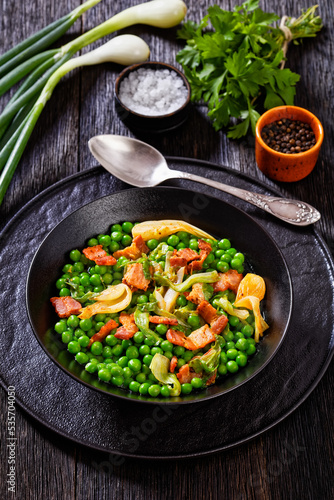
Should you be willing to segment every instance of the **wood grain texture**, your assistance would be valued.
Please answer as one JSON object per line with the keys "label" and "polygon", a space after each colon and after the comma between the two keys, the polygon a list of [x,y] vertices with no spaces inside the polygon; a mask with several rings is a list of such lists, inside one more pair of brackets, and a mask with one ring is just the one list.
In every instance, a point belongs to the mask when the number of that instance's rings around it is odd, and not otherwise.
{"label": "wood grain texture", "polygon": [[[97,452],[75,444],[51,432],[17,407],[16,412],[17,458],[17,492],[14,496],[7,491],[7,394],[0,389],[0,436],[1,448],[0,471],[0,498],[80,500],[110,499],[121,500],[162,500],[172,498],[176,500],[276,500],[289,499],[327,500],[334,498],[333,405],[334,367],[333,361],[318,386],[301,406],[277,426],[250,442],[229,451],[212,456],[169,462],[138,461]],[[333,147],[334,131],[333,62],[334,58],[333,5],[332,0],[320,0],[318,9],[326,27],[315,39],[306,40],[302,45],[289,47],[287,66],[302,76],[297,88],[296,104],[308,108],[318,116],[325,128],[325,139],[316,169],[309,177],[297,183],[286,184],[269,181],[256,167],[253,137],[231,142],[223,132],[214,132],[206,115],[206,106],[194,105],[188,122],[176,132],[149,138],[149,142],[166,155],[192,157],[215,162],[245,173],[281,190],[287,196],[303,199],[317,207],[324,214],[317,226],[333,252],[334,248],[334,214],[333,191],[334,182]],[[67,76],[58,86],[38,122],[0,210],[1,226],[30,199],[65,176],[91,167],[96,164],[88,150],[87,142],[91,136],[103,133],[133,135],[121,122],[115,112],[113,93],[114,81],[122,67],[105,63],[99,67],[85,68]],[[0,0],[0,52],[5,51],[22,39],[74,8],[80,2],[72,0],[32,0],[23,3],[12,0]],[[122,31],[143,37],[151,48],[151,59],[175,64],[175,56],[183,43],[176,38],[176,29],[161,30],[140,25]],[[137,4],[139,0],[117,0],[110,2],[104,0],[76,22],[61,43],[91,28],[122,9]],[[296,15],[311,4],[306,0],[262,0],[261,7],[267,11]],[[187,18],[199,21],[214,2],[207,0],[187,0],[188,10]],[[216,1],[223,8],[232,8],[237,1]],[[4,96],[0,100],[1,110],[9,97]]]}

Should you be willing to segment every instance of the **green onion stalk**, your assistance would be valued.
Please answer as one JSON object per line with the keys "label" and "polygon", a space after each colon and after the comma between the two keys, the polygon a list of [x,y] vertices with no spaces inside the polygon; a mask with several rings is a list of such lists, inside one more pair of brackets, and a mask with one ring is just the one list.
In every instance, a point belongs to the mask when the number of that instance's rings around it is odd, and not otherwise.
{"label": "green onion stalk", "polygon": [[[47,55],[37,57],[33,54],[31,58],[20,64],[18,72],[20,78],[25,74],[31,73],[7,105],[0,116],[0,138],[5,137],[6,141],[1,140],[0,161],[0,205],[37,121],[47,102],[50,98],[55,87],[63,76],[77,67],[111,61],[127,65],[139,62],[138,55],[133,59],[135,50],[129,47],[122,52],[122,56],[116,59],[105,57],[108,51],[104,52],[102,47],[82,56],[72,59],[75,53],[90,44],[109,34],[135,24],[145,24],[162,28],[170,28],[180,23],[183,19],[187,10],[183,0],[154,0],[131,7],[117,14],[105,22],[54,51],[47,51]],[[18,81],[18,77],[11,69],[4,81],[0,79],[0,90],[2,82],[7,91],[12,85]],[[33,39],[32,45],[42,43],[43,37],[51,36],[53,32],[49,31],[37,40]],[[86,10],[101,0],[90,0],[81,6],[81,11],[85,5]],[[8,52],[0,60],[0,68],[7,64]],[[139,60],[143,61],[147,59],[149,53]],[[39,62],[35,66],[36,58]],[[11,78],[7,78],[11,71]]]}

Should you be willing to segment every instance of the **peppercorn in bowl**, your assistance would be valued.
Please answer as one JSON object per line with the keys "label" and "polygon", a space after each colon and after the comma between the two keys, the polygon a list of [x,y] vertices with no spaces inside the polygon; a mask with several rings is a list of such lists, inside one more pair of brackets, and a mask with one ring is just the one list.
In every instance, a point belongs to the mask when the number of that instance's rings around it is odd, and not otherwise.
{"label": "peppercorn in bowl", "polygon": [[317,117],[304,108],[293,106],[279,106],[271,109],[262,115],[259,119],[256,125],[256,132],[255,149],[256,161],[259,168],[264,174],[274,180],[285,182],[294,182],[302,179],[311,173],[316,164],[320,150],[324,135],[323,128]]}
{"label": "peppercorn in bowl", "polygon": [[[258,375],[273,358],[282,343],[288,327],[292,305],[292,293],[290,275],[281,252],[268,234],[246,213],[220,200],[208,196],[206,209],[184,221],[183,206],[191,206],[193,193],[182,189],[168,188],[132,189],[96,200],[73,213],[54,228],[35,254],[30,270],[27,285],[27,310],[33,330],[41,346],[55,363],[77,381],[99,391],[128,400],[153,403],[191,403],[223,395]],[[250,289],[246,277],[256,277],[257,286],[251,295],[258,296],[253,313],[250,297],[242,297],[239,288],[244,278],[244,290]],[[237,278],[233,289],[221,289],[223,275]],[[257,316],[260,327],[256,332],[253,314]],[[175,220],[183,224],[183,230],[174,225]],[[151,237],[152,230],[156,232],[156,237]],[[140,241],[138,230],[144,242]]]}

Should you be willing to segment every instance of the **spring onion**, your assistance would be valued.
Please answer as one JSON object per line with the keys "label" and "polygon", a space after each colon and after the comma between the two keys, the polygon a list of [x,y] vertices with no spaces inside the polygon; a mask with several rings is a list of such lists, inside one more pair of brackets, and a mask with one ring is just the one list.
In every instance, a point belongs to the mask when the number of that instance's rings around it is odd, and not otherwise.
{"label": "spring onion", "polygon": [[[6,136],[7,142],[2,141],[0,153],[0,170],[3,168],[0,178],[0,205],[35,125],[40,115],[58,82],[66,73],[82,65],[96,64],[108,60],[127,65],[139,61],[137,50],[143,55],[141,60],[146,60],[149,54],[147,47],[138,49],[139,44],[137,36],[138,45],[135,51],[126,43],[127,50],[120,46],[119,42],[114,42],[113,48],[117,50],[119,54],[118,58],[106,59],[106,47],[72,60],[75,53],[84,47],[111,33],[137,23],[150,25],[162,28],[168,28],[178,25],[183,19],[187,10],[183,0],[154,0],[131,7],[117,14],[105,22],[58,49],[37,55],[41,48],[45,48],[53,32],[53,28],[57,29],[63,24],[55,24],[48,30],[40,32],[38,36],[26,40],[21,47],[22,52],[27,51],[24,57],[17,59],[18,52],[12,52],[12,56],[5,54],[0,58],[1,75],[6,75],[3,88],[7,90],[22,76],[31,72],[23,84],[7,105],[0,116],[0,138]],[[74,11],[68,19],[74,22],[74,18],[101,0],[90,0]],[[7,63],[11,56],[15,61],[15,65],[9,67]],[[11,128],[11,120],[16,120],[17,128]],[[11,72],[19,63],[20,67],[17,73]],[[28,106],[35,101],[31,110],[27,115]],[[7,131],[10,127],[12,135]],[[21,112],[25,107],[26,113]]]}

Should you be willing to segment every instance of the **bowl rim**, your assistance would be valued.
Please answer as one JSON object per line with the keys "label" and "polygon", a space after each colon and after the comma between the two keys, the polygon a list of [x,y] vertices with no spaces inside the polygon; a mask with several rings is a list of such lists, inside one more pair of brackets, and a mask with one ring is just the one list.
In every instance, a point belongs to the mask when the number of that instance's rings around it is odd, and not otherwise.
{"label": "bowl rim", "polygon": [[[324,132],[322,124],[318,118],[311,112],[305,108],[291,105],[285,105],[283,106],[277,106],[268,110],[260,116],[255,127],[255,135],[259,145],[269,153],[278,158],[285,159],[291,158],[292,160],[305,158],[320,148],[324,138]],[[319,136],[315,144],[306,151],[299,153],[294,153],[288,154],[276,151],[268,146],[263,140],[261,134],[262,130],[266,123],[263,123],[266,119],[276,111],[285,111],[287,112],[296,110],[311,119],[311,123],[309,123],[313,131],[317,129]],[[316,126],[311,126],[313,121]]]}
{"label": "bowl rim", "polygon": [[[159,61],[147,61],[139,63],[136,63],[123,69],[116,79],[115,84],[115,96],[120,106],[124,109],[129,113],[148,121],[172,117],[183,111],[190,104],[191,96],[191,88],[188,80],[182,71],[177,68],[171,64]],[[137,112],[125,105],[119,96],[119,88],[122,80],[128,76],[128,74],[140,68],[146,66],[161,66],[172,71],[176,72],[178,76],[182,78],[187,90],[187,98],[185,102],[178,108],[170,113],[159,114],[155,115],[147,115]]]}
{"label": "bowl rim", "polygon": [[[235,210],[241,213],[260,229],[271,242],[276,249],[280,257],[286,272],[289,297],[289,311],[285,326],[280,338],[275,349],[266,361],[248,377],[233,386],[226,389],[222,392],[207,395],[197,399],[187,399],[190,395],[165,398],[157,398],[139,399],[141,395],[135,394],[130,398],[130,393],[118,394],[103,388],[97,387],[80,378],[65,367],[51,354],[40,338],[35,329],[30,310],[28,289],[31,279],[33,265],[40,250],[50,235],[65,221],[83,208],[103,199],[117,195],[124,194],[124,190],[120,190],[107,195],[100,197],[85,204],[71,212],[54,226],[43,239],[36,250],[30,264],[27,274],[25,288],[25,303],[27,316],[34,335],[40,345],[49,358],[64,372],[78,383],[82,384],[91,389],[108,396],[117,398],[126,401],[151,405],[171,405],[203,403],[209,400],[217,397],[221,397],[243,385],[255,377],[273,360],[283,343],[290,324],[293,308],[294,301],[292,280],[288,265],[282,252],[278,245],[265,228],[245,211],[229,202],[212,195],[205,195],[208,197],[231,207]],[[158,186],[147,188],[131,188],[126,191],[135,191],[139,192],[156,190],[179,191],[184,191],[189,192],[189,190],[181,187],[169,186]],[[111,389],[121,389],[111,386]]]}

